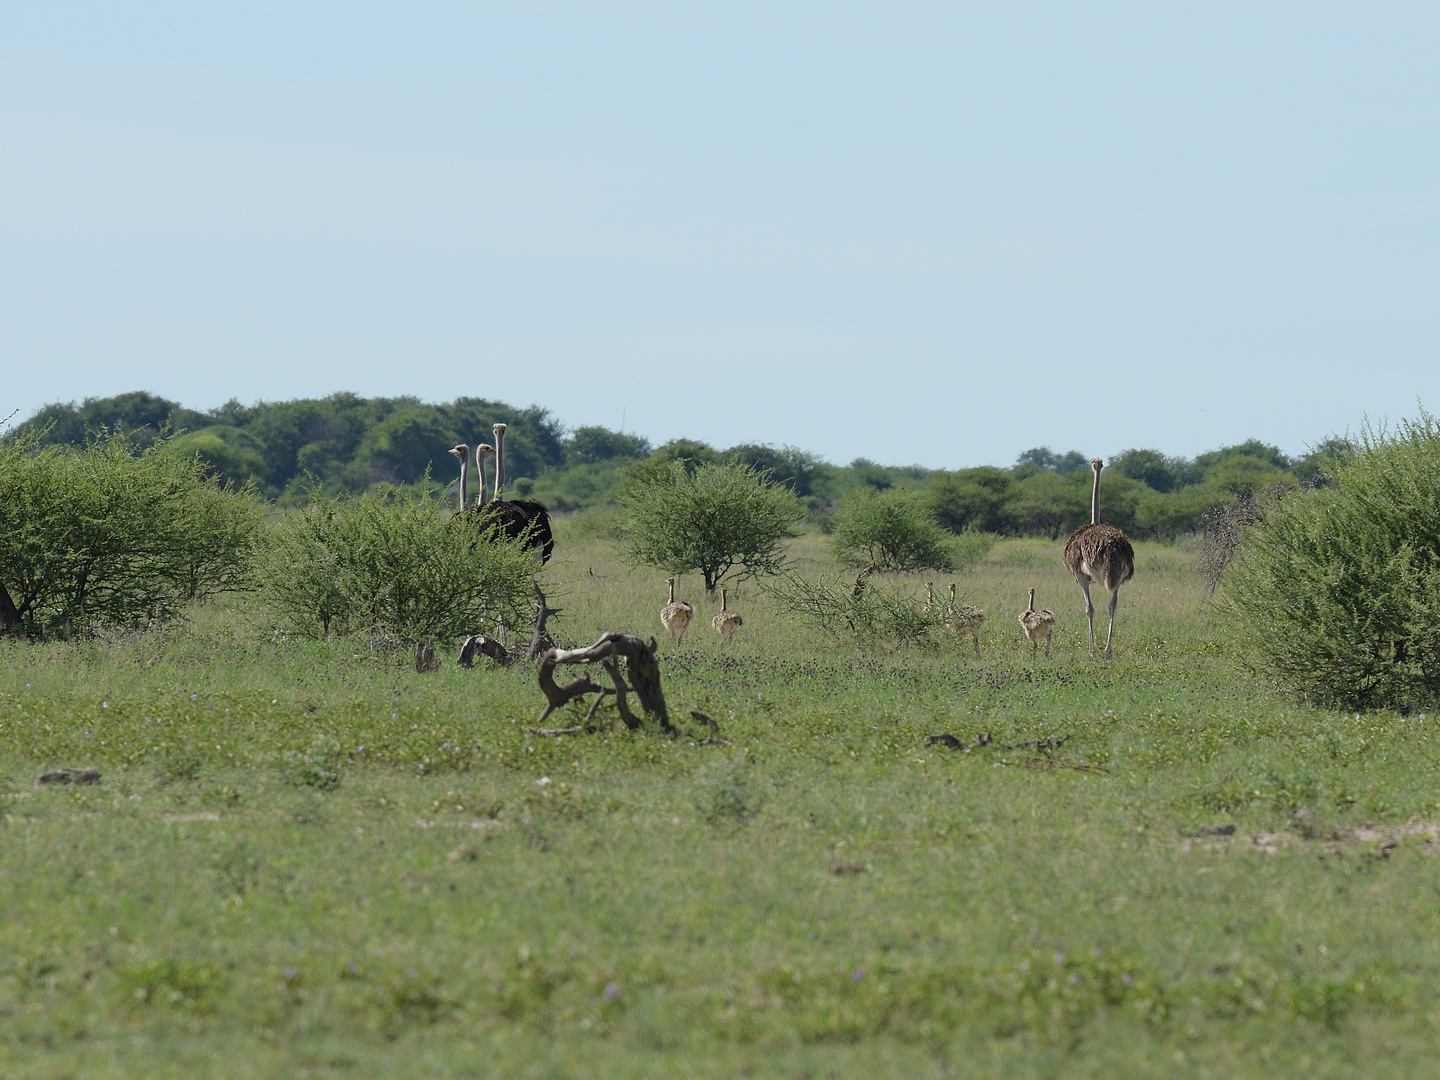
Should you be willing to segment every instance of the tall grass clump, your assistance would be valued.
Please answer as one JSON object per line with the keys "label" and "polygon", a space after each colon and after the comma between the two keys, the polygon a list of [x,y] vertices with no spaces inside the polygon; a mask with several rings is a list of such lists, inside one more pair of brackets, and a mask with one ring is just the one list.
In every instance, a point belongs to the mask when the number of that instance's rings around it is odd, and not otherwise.
{"label": "tall grass clump", "polygon": [[129,441],[116,437],[79,447],[41,444],[36,433],[22,432],[0,441],[0,629],[27,634],[83,633],[101,626],[129,626],[174,618],[189,601],[248,586],[262,517],[261,507],[251,491],[221,484],[198,459],[179,453],[164,439],[137,453]]}
{"label": "tall grass clump", "polygon": [[896,489],[881,490],[860,489],[843,499],[834,519],[833,542],[836,555],[842,563],[857,567],[872,565],[881,570],[902,572],[933,569],[948,572],[969,570],[985,556],[993,545],[995,537],[969,529],[957,536],[948,535],[912,495]]}
{"label": "tall grass clump", "polygon": [[1333,486],[1292,493],[1268,506],[1260,520],[1247,530],[1241,554],[1224,589],[1224,602],[1238,622],[1255,665],[1292,692],[1316,702],[1351,708],[1407,707],[1440,699],[1440,424],[1423,412],[1418,420],[1403,422],[1396,431],[1366,429],[1361,435],[1360,452],[1335,470]]}
{"label": "tall grass clump", "polygon": [[355,632],[373,632],[409,640],[454,637],[493,630],[499,621],[510,627],[527,625],[533,612],[533,579],[538,568],[530,548],[444,510],[425,486],[410,488],[384,488],[355,497],[315,498],[306,509],[287,515],[272,530],[264,561],[264,592],[273,612],[294,630],[312,638]]}

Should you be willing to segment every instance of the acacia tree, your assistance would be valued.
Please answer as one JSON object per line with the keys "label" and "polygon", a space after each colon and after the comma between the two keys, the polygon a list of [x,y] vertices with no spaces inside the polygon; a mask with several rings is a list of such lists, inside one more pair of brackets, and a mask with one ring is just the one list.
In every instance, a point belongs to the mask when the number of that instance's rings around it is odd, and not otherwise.
{"label": "acacia tree", "polygon": [[694,571],[702,574],[707,594],[713,594],[721,582],[738,571],[740,577],[777,573],[784,565],[780,542],[793,535],[792,526],[801,515],[800,503],[789,489],[771,482],[768,476],[743,463],[701,464],[690,472],[679,460],[663,471],[642,472],[620,497],[627,516],[623,527],[627,559],[634,565],[649,564],[677,574]]}

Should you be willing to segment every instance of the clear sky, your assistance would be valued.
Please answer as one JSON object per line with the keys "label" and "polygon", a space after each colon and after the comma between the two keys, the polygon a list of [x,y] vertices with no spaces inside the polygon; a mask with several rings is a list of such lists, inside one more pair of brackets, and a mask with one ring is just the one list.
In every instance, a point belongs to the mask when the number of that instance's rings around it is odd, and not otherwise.
{"label": "clear sky", "polygon": [[1254,435],[1294,453],[1328,434],[1440,401],[1440,5],[1368,3],[682,3],[151,3],[6,4],[0,15],[0,411],[143,388],[197,407],[348,391],[447,400],[466,394],[548,406],[567,424],[601,423],[650,436],[797,444],[843,463],[857,456],[946,467],[1008,462],[1035,444],[1107,455],[1134,445],[1189,455]]}

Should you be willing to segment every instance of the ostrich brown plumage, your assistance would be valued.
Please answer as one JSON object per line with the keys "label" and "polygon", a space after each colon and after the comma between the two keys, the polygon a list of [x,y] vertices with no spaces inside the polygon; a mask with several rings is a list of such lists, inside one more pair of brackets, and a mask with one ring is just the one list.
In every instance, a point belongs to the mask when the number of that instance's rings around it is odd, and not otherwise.
{"label": "ostrich brown plumage", "polygon": [[1090,593],[1090,585],[1095,582],[1110,591],[1109,620],[1105,658],[1111,659],[1115,613],[1117,608],[1119,587],[1134,576],[1134,549],[1122,529],[1099,522],[1099,501],[1100,475],[1104,462],[1098,458],[1090,462],[1094,474],[1091,523],[1076,530],[1066,544],[1063,559],[1065,567],[1075,578],[1084,593],[1091,657],[1095,657],[1094,625],[1094,608]]}
{"label": "ostrich brown plumage", "polygon": [[1046,656],[1050,657],[1053,627],[1056,621],[1055,616],[1050,611],[1042,609],[1038,610],[1034,608],[1035,587],[1030,587],[1029,592],[1029,602],[1026,609],[1019,614],[1019,622],[1026,636],[1032,644],[1032,658],[1037,654],[1039,641],[1043,639],[1046,643]]}
{"label": "ostrich brown plumage", "polygon": [[662,623],[671,636],[676,645],[682,644],[685,633],[693,617],[694,609],[690,603],[675,600],[675,577],[670,577],[666,579],[669,589],[669,600],[662,608],[660,615]]}
{"label": "ostrich brown plumage", "polygon": [[949,600],[944,613],[943,625],[958,636],[971,636],[976,654],[979,655],[979,632],[985,617],[984,611],[971,605],[957,601],[957,584],[952,582],[948,584]]}
{"label": "ostrich brown plumage", "polygon": [[743,618],[738,614],[728,610],[728,588],[722,587],[722,609],[712,620],[712,626],[721,636],[722,640],[729,642],[733,635],[743,624]]}

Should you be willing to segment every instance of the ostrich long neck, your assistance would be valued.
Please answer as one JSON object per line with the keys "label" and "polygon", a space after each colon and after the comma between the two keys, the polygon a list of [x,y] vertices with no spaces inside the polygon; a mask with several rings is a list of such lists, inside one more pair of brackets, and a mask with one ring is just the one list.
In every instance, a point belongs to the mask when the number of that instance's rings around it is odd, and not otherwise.
{"label": "ostrich long neck", "polygon": [[1030,588],[1029,593],[1029,599],[1027,607],[1027,613],[1034,611],[1034,600],[1035,590]]}
{"label": "ostrich long neck", "polygon": [[668,582],[669,588],[669,603],[674,605],[675,599],[675,584],[673,580]]}
{"label": "ostrich long neck", "polygon": [[502,495],[505,483],[504,452],[504,437],[506,429],[506,425],[500,424],[493,427],[495,451],[495,467],[494,500],[498,502],[502,500]]}
{"label": "ostrich long neck", "polygon": [[488,500],[488,493],[486,489],[486,474],[484,458],[477,456],[476,465],[479,489],[477,495],[476,506],[482,506],[486,504]]}
{"label": "ostrich long neck", "polygon": [[460,465],[459,488],[457,504],[457,513],[463,512],[466,507],[467,489],[467,468],[468,464],[467,455],[460,458]]}
{"label": "ostrich long neck", "polygon": [[1099,503],[1100,479],[1101,467],[1094,467],[1094,480],[1092,492],[1092,512],[1091,525],[1099,524]]}

